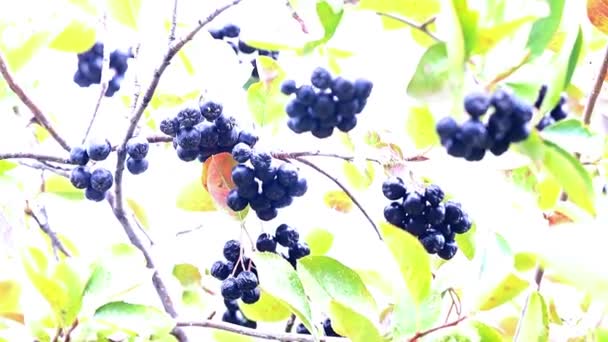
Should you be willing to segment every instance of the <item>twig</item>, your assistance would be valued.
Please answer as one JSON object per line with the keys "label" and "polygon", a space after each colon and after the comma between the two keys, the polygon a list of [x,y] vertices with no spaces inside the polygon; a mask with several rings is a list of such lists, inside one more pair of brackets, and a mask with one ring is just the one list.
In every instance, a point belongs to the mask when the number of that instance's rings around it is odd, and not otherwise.
{"label": "twig", "polygon": [[70,151],[70,146],[66,141],[56,130],[41,110],[17,83],[8,68],[4,55],[0,51],[0,72],[10,88],[30,110],[39,124],[46,129],[53,138],[58,142],[61,147],[67,151]]}
{"label": "twig", "polygon": [[39,161],[47,161],[59,163],[64,164],[72,164],[69,158],[64,158],[55,156],[39,154],[35,153],[27,152],[14,152],[10,153],[0,153],[0,160],[7,159],[33,159]]}
{"label": "twig", "polygon": [[375,223],[364,208],[354,196],[339,180],[328,173],[313,163],[307,160],[300,157],[295,157],[293,159],[312,168],[323,175],[331,180],[342,189],[345,193],[359,209],[370,223],[377,234],[380,240],[382,240],[382,236],[379,231]]}
{"label": "twig", "polygon": [[170,30],[169,35],[169,45],[171,45],[176,38],[175,34],[176,32],[177,22],[178,0],[174,0],[173,5],[172,18]]}
{"label": "twig", "polygon": [[177,236],[183,235],[194,232],[195,231],[199,230],[203,228],[203,227],[202,223],[201,225],[197,225],[197,226],[193,228],[180,231],[177,232],[176,235]]}
{"label": "twig", "polygon": [[[83,137],[82,142],[84,144],[88,137],[96,119],[102,101],[108,88],[108,85],[111,78],[110,67],[109,68],[110,60],[110,53],[107,44],[105,44],[103,55],[102,69],[101,71],[100,90],[99,95],[96,102],[91,119],[90,120],[87,128]],[[107,12],[103,14],[102,23],[102,39],[107,36]]]}
{"label": "twig", "polygon": [[289,9],[291,12],[292,18],[297,21],[301,28],[302,32],[308,34],[309,32],[307,26],[305,22],[293,7],[290,1],[288,1],[290,0],[286,1],[286,5]]}
{"label": "twig", "polygon": [[291,314],[286,324],[285,331],[285,332],[290,333],[292,330],[295,322],[296,316],[293,314]]}
{"label": "twig", "polygon": [[[355,156],[348,156],[331,153],[323,153],[318,150],[316,151],[290,152],[280,151],[271,153],[274,158],[281,159],[293,159],[301,157],[327,157],[340,159],[351,162],[355,160]],[[382,162],[380,160],[372,158],[365,158],[365,160],[376,163],[382,166]]]}
{"label": "twig", "polygon": [[33,169],[50,171],[58,175],[63,177],[68,178],[70,177],[69,170],[65,170],[61,168],[48,163],[40,162],[30,163],[23,161],[18,161],[19,164]]}
{"label": "twig", "polygon": [[462,316],[456,320],[449,323],[443,324],[439,326],[420,332],[417,333],[407,341],[412,342],[418,341],[421,338],[435,332],[446,328],[455,326],[466,319],[467,319],[467,316]]}
{"label": "twig", "polygon": [[398,21],[411,27],[412,28],[422,32],[437,42],[442,42],[442,40],[430,31],[428,27],[435,22],[436,18],[434,17],[431,18],[422,23],[416,23],[410,20],[397,15],[392,14],[388,13],[376,12],[378,16],[383,16]]}
{"label": "twig", "polygon": [[71,342],[71,335],[73,331],[77,328],[79,323],[78,319],[75,319],[75,320],[68,330],[65,335],[64,342]]}
{"label": "twig", "polygon": [[[186,322],[178,322],[177,327],[196,327],[209,328],[227,331],[242,335],[247,336],[270,340],[290,342],[314,342],[315,340],[311,335],[307,335],[288,333],[273,333],[244,327],[219,321],[205,320],[206,321]],[[343,342],[348,340],[344,338],[332,337],[326,337],[322,336],[318,341],[333,342]]]}
{"label": "twig", "polygon": [[594,86],[592,90],[585,108],[583,119],[584,124],[589,125],[591,120],[592,114],[598,97],[600,93],[605,79],[608,72],[608,48],[607,46],[604,56],[603,61],[597,76]]}
{"label": "twig", "polygon": [[543,267],[539,265],[540,266],[537,266],[535,273],[535,283],[537,287],[537,289],[539,292],[541,285],[544,274],[544,270]]}
{"label": "twig", "polygon": [[40,206],[36,211],[32,209],[28,201],[26,201],[25,213],[30,216],[35,220],[39,227],[50,239],[54,254],[56,259],[58,259],[57,251],[62,252],[65,256],[70,257],[70,254],[59,239],[56,234],[51,228],[48,222],[48,218],[45,206]]}

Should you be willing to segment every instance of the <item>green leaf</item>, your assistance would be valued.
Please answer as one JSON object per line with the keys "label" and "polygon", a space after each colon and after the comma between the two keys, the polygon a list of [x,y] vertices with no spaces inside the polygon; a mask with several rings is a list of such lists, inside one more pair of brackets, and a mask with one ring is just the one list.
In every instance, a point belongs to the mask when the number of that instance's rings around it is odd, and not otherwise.
{"label": "green leaf", "polygon": [[364,161],[356,163],[354,162],[344,161],[343,166],[345,175],[350,185],[357,189],[364,190],[370,187],[373,182],[375,174],[375,169],[373,163],[370,161]]}
{"label": "green leaf", "polygon": [[2,175],[7,172],[11,170],[16,168],[18,165],[19,164],[10,161],[4,160],[0,160],[0,175]]}
{"label": "green leaf", "polygon": [[515,298],[529,286],[529,282],[518,277],[514,274],[510,273],[489,292],[481,295],[478,302],[478,309],[484,311],[493,309]]}
{"label": "green leaf", "polygon": [[516,334],[514,338],[514,342],[543,341],[548,341],[549,329],[549,321],[547,308],[543,298],[539,293],[535,291],[530,294],[524,309],[525,310],[522,318],[519,323]]}
{"label": "green leaf", "polygon": [[427,105],[412,107],[407,118],[406,126],[406,130],[409,136],[412,140],[416,148],[420,149],[434,145],[439,143],[439,138],[435,129],[435,120]]}
{"label": "green leaf", "polygon": [[259,56],[257,60],[258,71],[260,75],[260,81],[253,84],[247,89],[247,102],[255,123],[261,127],[277,122],[285,117],[285,105],[287,97],[280,93],[280,86],[285,77],[285,73],[276,61],[271,58],[264,56]]}
{"label": "green leaf", "polygon": [[316,336],[316,330],[312,318],[312,314],[302,283],[293,267],[282,257],[276,254],[265,252],[255,252],[253,258],[258,272],[261,289],[269,293],[277,299],[287,305],[306,327],[310,331]]}
{"label": "green leaf", "polygon": [[58,175],[52,175],[46,177],[45,187],[45,191],[59,196],[71,200],[80,200],[84,199],[84,191],[76,188],[70,183],[69,179]]}
{"label": "green leaf", "polygon": [[64,28],[62,32],[57,35],[54,40],[50,43],[49,47],[60,51],[78,53],[83,52],[91,48],[94,44],[96,40],[96,31],[91,21],[86,18],[82,18],[74,17],[68,25]]}
{"label": "green leaf", "polygon": [[384,241],[392,253],[400,268],[405,284],[409,290],[415,302],[420,303],[428,296],[430,292],[432,276],[429,255],[416,237],[402,230],[387,223],[381,222],[380,227]]}
{"label": "green leaf", "polygon": [[543,160],[543,164],[555,179],[559,181],[570,200],[592,215],[596,215],[596,210],[594,205],[595,197],[591,176],[583,166],[580,161],[557,145],[549,141],[544,141],[545,149]]}
{"label": "green leaf", "polygon": [[320,228],[314,228],[306,233],[305,239],[311,251],[311,255],[324,255],[330,250],[334,240],[334,235],[326,229]]}
{"label": "green leaf", "polygon": [[559,200],[561,196],[561,187],[559,183],[555,178],[550,176],[546,177],[536,184],[537,201],[540,209],[544,211],[552,209],[556,205]]}
{"label": "green leaf", "polygon": [[550,11],[549,15],[538,20],[534,23],[528,36],[528,40],[526,46],[529,49],[533,56],[537,56],[541,55],[550,42],[557,31],[560,25],[564,7],[565,0],[547,0]]}
{"label": "green leaf", "polygon": [[208,191],[204,188],[199,180],[194,180],[182,187],[176,200],[176,207],[185,211],[204,212],[217,210],[214,202]]}
{"label": "green leaf", "polygon": [[474,223],[470,230],[464,234],[457,234],[455,239],[459,248],[468,260],[472,260],[474,258],[476,250],[475,241],[476,231],[477,225]]}
{"label": "green leaf", "polygon": [[241,301],[239,303],[239,307],[246,317],[251,320],[261,322],[279,322],[285,320],[290,316],[291,312],[288,306],[284,304],[284,302],[274,297],[264,290],[260,290],[260,300],[253,304],[247,304]]}
{"label": "green leaf", "polygon": [[356,272],[334,259],[326,256],[308,256],[298,260],[298,266],[297,270],[298,274],[305,272],[309,278],[314,279],[316,282],[332,300],[344,305],[362,315],[369,317],[376,317],[377,306],[375,301],[360,277]]}
{"label": "green leaf", "polygon": [[[7,62],[12,72],[16,72],[29,63],[39,50],[45,47],[53,37],[48,27],[38,29],[33,29],[34,31],[28,38],[26,41],[19,45],[19,47],[11,49],[7,49],[6,54]],[[4,44],[0,43],[0,47]]]}
{"label": "green leaf", "polygon": [[328,1],[324,0],[317,2],[316,9],[319,19],[323,27],[324,31],[323,41],[324,43],[328,41],[332,38],[335,33],[344,13],[344,11],[341,7],[336,11]]}
{"label": "green leaf", "polygon": [[174,266],[172,274],[177,278],[182,286],[186,287],[191,286],[195,286],[200,284],[202,277],[197,267],[191,264],[181,263],[183,264],[178,264]]}
{"label": "green leaf", "polygon": [[407,92],[410,96],[418,98],[424,96],[432,95],[444,87],[447,81],[449,69],[446,46],[446,43],[438,43],[429,47],[420,59],[417,66],[414,74],[407,87]]}
{"label": "green leaf", "polygon": [[0,281],[0,313],[15,312],[18,308],[22,289],[20,284],[18,282],[10,280]]}
{"label": "green leaf", "polygon": [[331,190],[326,192],[324,196],[324,203],[330,208],[339,212],[347,213],[352,210],[353,202],[344,191],[340,190]]}
{"label": "green leaf", "polygon": [[583,153],[589,151],[589,146],[596,146],[597,138],[579,119],[573,118],[568,118],[557,122],[547,127],[540,133],[543,139],[551,141],[570,152],[576,152]]}
{"label": "green leaf", "polygon": [[471,9],[466,0],[452,0],[452,2],[457,14],[464,41],[464,50],[465,62],[474,49],[477,43],[478,27],[479,13],[476,11]]}
{"label": "green leaf", "polygon": [[502,342],[506,340],[499,331],[499,330],[486,324],[479,321],[473,321],[469,324],[475,328],[479,337],[479,341],[488,342]]}
{"label": "green leaf", "polygon": [[97,16],[98,15],[98,11],[96,5],[96,3],[92,0],[69,0],[69,4],[76,6],[82,10],[86,13],[89,14],[93,16]]}
{"label": "green leaf", "polygon": [[514,255],[514,268],[520,272],[525,272],[531,270],[536,267],[537,263],[537,256],[532,253],[525,252],[521,252]]}
{"label": "green leaf", "polygon": [[146,336],[153,334],[159,334],[166,333],[172,330],[174,325],[172,318],[162,311],[154,307],[118,301],[108,303],[100,307],[95,311],[94,318],[98,321],[120,329],[125,330],[131,333]]}
{"label": "green leaf", "polygon": [[113,19],[122,24],[126,26],[135,30],[138,28],[138,23],[139,15],[141,8],[141,0],[107,0],[107,6],[109,13]]}
{"label": "green leaf", "polygon": [[533,16],[526,16],[524,17],[505,22],[489,28],[480,28],[478,34],[478,42],[473,50],[473,54],[485,55],[499,43],[504,39],[510,37],[524,25],[535,19]]}
{"label": "green leaf", "polygon": [[63,259],[58,263],[52,276],[52,279],[58,281],[59,283],[65,291],[66,297],[66,302],[62,308],[63,320],[68,324],[74,321],[77,317],[80,311],[82,304],[82,296],[84,284],[76,267],[70,259]]}
{"label": "green leaf", "polygon": [[400,297],[394,309],[390,334],[394,341],[406,340],[414,333],[427,330],[433,327],[440,318],[442,310],[442,303],[441,296],[438,292],[433,292],[422,302],[416,303],[408,293],[403,293]]}
{"label": "green leaf", "polygon": [[346,337],[353,342],[382,342],[387,340],[383,338],[375,324],[366,317],[352,310],[347,306],[337,301],[332,300],[329,305],[332,328],[340,335]]}

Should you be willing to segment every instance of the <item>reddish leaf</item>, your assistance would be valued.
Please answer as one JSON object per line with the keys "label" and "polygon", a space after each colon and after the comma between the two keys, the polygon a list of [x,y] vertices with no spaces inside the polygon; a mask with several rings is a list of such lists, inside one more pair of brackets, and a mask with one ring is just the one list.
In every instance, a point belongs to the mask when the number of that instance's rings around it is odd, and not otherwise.
{"label": "reddish leaf", "polygon": [[223,208],[229,210],[226,204],[226,199],[230,190],[235,187],[231,177],[231,173],[233,166],[237,164],[232,157],[230,153],[220,153],[209,158],[203,165],[203,185],[217,204]]}
{"label": "reddish leaf", "polygon": [[588,17],[593,25],[598,29],[604,33],[608,35],[608,0],[587,0],[587,13]]}

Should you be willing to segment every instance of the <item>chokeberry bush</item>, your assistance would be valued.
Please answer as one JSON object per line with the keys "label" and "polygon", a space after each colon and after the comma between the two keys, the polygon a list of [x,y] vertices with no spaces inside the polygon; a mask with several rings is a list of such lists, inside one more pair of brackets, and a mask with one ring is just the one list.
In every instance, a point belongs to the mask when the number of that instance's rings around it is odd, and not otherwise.
{"label": "chokeberry bush", "polygon": [[2,7],[0,26],[0,341],[343,341],[366,342],[419,341],[604,341],[608,335],[606,313],[608,217],[608,120],[604,82],[608,79],[608,8],[603,0],[421,1],[260,1],[244,0],[147,2],[132,0],[28,1]]}

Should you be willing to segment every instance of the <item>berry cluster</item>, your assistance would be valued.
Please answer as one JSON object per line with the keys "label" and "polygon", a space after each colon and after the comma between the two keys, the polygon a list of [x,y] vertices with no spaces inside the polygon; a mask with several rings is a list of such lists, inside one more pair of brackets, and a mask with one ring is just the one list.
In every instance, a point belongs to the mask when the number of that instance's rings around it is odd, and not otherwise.
{"label": "berry cluster", "polygon": [[[99,84],[101,81],[101,74],[103,66],[104,43],[97,42],[88,50],[77,55],[78,59],[78,69],[74,75],[73,80],[79,87],[87,87],[93,84]],[[114,70],[114,75],[108,84],[105,96],[110,97],[114,95],[120,88],[121,83],[128,68],[128,59],[133,57],[132,51],[126,52],[120,50],[116,50],[110,53],[110,70]]]}
{"label": "berry cluster", "polygon": [[73,186],[79,189],[85,189],[85,197],[90,200],[98,202],[103,200],[107,191],[112,187],[114,181],[112,173],[105,168],[99,167],[91,171],[87,165],[90,160],[101,161],[106,160],[112,150],[111,145],[107,139],[100,139],[96,138],[90,140],[86,146],[80,146],[72,147],[70,151],[70,162],[79,165],[71,171],[70,180]]}
{"label": "berry cluster", "polygon": [[277,161],[267,152],[252,150],[248,145],[238,143],[232,150],[232,156],[239,163],[233,167],[231,177],[236,187],[229,192],[227,199],[227,206],[234,211],[242,211],[249,205],[256,213],[259,219],[269,221],[275,218],[278,214],[278,209],[289,206],[293,201],[293,197],[299,197],[304,195],[308,188],[306,179],[300,175],[297,168],[290,163]]}
{"label": "berry cluster", "polygon": [[140,174],[144,172],[148,169],[148,162],[146,158],[149,150],[149,144],[146,138],[142,136],[132,137],[127,143],[126,146],[126,150],[128,157],[126,160],[126,166],[128,171],[132,174],[136,175]]}
{"label": "berry cluster", "polygon": [[305,241],[300,241],[299,232],[294,228],[286,224],[281,224],[276,228],[274,236],[268,233],[263,233],[259,235],[256,241],[256,249],[261,252],[278,253],[277,248],[277,244],[286,248],[288,254],[280,253],[295,269],[297,265],[297,260],[310,254],[310,249],[308,245]]}
{"label": "berry cluster", "polygon": [[311,84],[305,84],[298,87],[294,80],[285,80],[281,86],[281,92],[286,95],[296,94],[294,98],[287,104],[285,110],[289,118],[287,125],[292,131],[298,134],[309,132],[314,136],[321,139],[330,137],[336,127],[343,132],[348,132],[355,128],[357,121],[356,115],[362,112],[365,107],[373,87],[372,82],[366,79],[360,78],[352,82],[342,77],[333,77],[326,69],[319,67],[313,70],[310,80]]}
{"label": "berry cluster", "polygon": [[[559,100],[558,104],[547,114],[543,116],[536,126],[536,130],[540,131],[553,124],[566,118],[568,114],[564,107],[567,100],[567,98],[562,95]],[[541,106],[547,91],[547,86],[543,85],[540,89],[535,105],[538,110]]]}
{"label": "berry cluster", "polygon": [[223,106],[217,102],[207,101],[200,104],[199,108],[189,107],[182,109],[176,116],[162,120],[160,124],[160,130],[165,134],[173,137],[173,146],[176,150],[178,157],[182,160],[188,162],[198,159],[202,162],[206,161],[210,156],[223,152],[231,152],[237,144],[242,143],[252,148],[259,138],[252,132],[242,129],[238,126],[234,117],[223,114]]}
{"label": "berry cluster", "polygon": [[[214,39],[226,41],[232,48],[237,55],[242,54],[249,56],[257,52],[258,56],[266,56],[275,60],[278,59],[279,52],[260,49],[255,48],[249,45],[239,38],[240,34],[240,27],[234,24],[228,24],[219,29],[212,29],[208,31]],[[255,58],[250,61],[253,67],[251,76],[259,79],[259,75]]]}
{"label": "berry cluster", "polygon": [[260,293],[259,284],[255,267],[252,260],[244,256],[243,250],[239,241],[235,240],[230,240],[225,243],[223,250],[223,254],[226,260],[220,260],[215,262],[211,268],[211,275],[221,281],[221,294],[226,301],[232,301],[240,298],[245,304],[252,304],[258,301],[260,297]]}
{"label": "berry cluster", "polygon": [[[343,336],[336,333],[333,328],[331,324],[331,319],[327,318],[323,321],[322,326],[323,324],[324,335],[328,337],[343,337]],[[310,333],[308,329],[301,323],[299,323],[296,327],[296,332],[297,334],[301,334],[310,335]]]}
{"label": "berry cluster", "polygon": [[405,230],[418,238],[429,254],[437,253],[442,259],[449,260],[457,253],[457,245],[455,241],[455,234],[462,234],[468,231],[472,225],[471,219],[462,209],[460,203],[450,200],[444,202],[444,192],[438,185],[432,184],[425,187],[424,191],[408,190],[400,177],[392,177],[383,182],[382,189],[384,196],[392,202],[384,208],[384,217],[389,223]]}
{"label": "berry cluster", "polygon": [[[511,143],[521,142],[529,136],[530,130],[529,123],[533,115],[533,107],[504,89],[498,89],[490,96],[484,93],[476,92],[467,95],[464,100],[464,109],[472,117],[460,125],[451,117],[445,117],[437,122],[436,129],[442,144],[446,149],[448,154],[454,157],[463,158],[468,161],[479,161],[483,159],[487,150],[498,157],[507,151]],[[488,111],[491,106],[495,109],[485,124],[480,118]]]}

